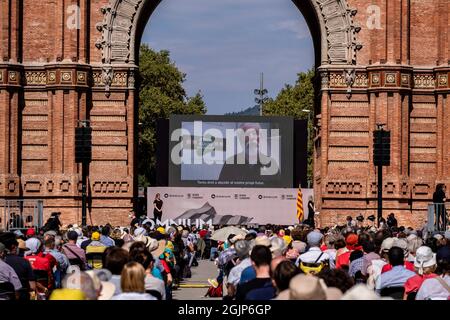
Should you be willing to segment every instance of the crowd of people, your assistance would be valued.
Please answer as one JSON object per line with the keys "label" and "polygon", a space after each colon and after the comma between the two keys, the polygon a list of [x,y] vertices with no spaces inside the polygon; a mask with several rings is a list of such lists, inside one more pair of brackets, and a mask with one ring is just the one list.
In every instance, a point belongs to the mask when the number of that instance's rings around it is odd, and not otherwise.
{"label": "crowd of people", "polygon": [[362,226],[361,220],[348,217],[345,225],[317,229],[305,224],[287,227],[273,226],[263,226],[255,230],[249,230],[245,236],[231,234],[227,241],[226,249],[222,251],[216,261],[220,271],[217,279],[211,279],[210,283],[216,287],[223,283],[227,289],[224,299],[241,301],[278,299],[283,300],[333,300],[340,299],[349,300],[369,299],[430,300],[450,299],[450,230],[443,233],[428,233],[426,229],[418,230],[398,226],[394,214],[390,214],[386,220],[381,221],[380,226]]}
{"label": "crowd of people", "polygon": [[81,227],[77,225],[62,226],[57,216],[40,230],[32,228],[0,233],[0,299],[41,300],[170,300],[182,280],[191,276],[191,268],[197,266],[199,260],[204,258],[215,262],[218,271],[217,278],[207,280],[211,286],[205,295],[239,301],[278,299],[282,300],[393,299],[415,300],[450,299],[450,231],[435,233],[398,226],[394,214],[378,225],[363,226],[357,218],[348,217],[345,225],[321,228],[306,223],[289,226],[266,225],[262,226],[239,226],[238,232],[229,232],[224,240],[215,240],[214,233],[226,230],[227,226],[157,226],[147,218],[134,218],[129,227],[116,227],[109,225]]}
{"label": "crowd of people", "polygon": [[170,226],[166,228],[162,226],[154,227],[148,218],[133,219],[130,227],[114,227],[110,225],[80,227],[75,224],[62,227],[57,214],[52,215],[46,225],[39,230],[32,228],[10,232],[0,232],[0,299],[41,300],[53,299],[98,300],[172,300],[172,293],[183,279],[191,277],[191,267],[198,266],[197,255],[202,247],[200,237],[204,237],[206,230],[198,230],[194,227]]}

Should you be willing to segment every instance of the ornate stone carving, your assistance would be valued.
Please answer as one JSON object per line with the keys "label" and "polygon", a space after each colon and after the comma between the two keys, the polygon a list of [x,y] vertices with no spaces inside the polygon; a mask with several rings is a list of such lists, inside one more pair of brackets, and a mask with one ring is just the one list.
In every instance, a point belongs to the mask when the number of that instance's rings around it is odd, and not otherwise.
{"label": "ornate stone carving", "polygon": [[92,75],[94,84],[94,86],[101,86],[105,83],[103,83],[102,72],[98,71],[94,71]]}
{"label": "ornate stone carving", "polygon": [[17,72],[15,71],[9,71],[9,81],[16,82],[17,82]]}
{"label": "ornate stone carving", "polygon": [[356,35],[361,29],[361,27],[353,21],[353,17],[357,14],[357,10],[353,8],[349,8],[346,0],[315,0],[316,3],[322,17],[326,33],[327,47],[321,49],[327,51],[328,59],[328,64],[356,64],[356,52],[362,48],[361,44],[357,42]]}
{"label": "ornate stone carving", "polygon": [[70,71],[62,71],[61,74],[61,82],[67,83],[71,83],[72,81],[72,72]]}
{"label": "ornate stone carving", "polygon": [[401,86],[409,87],[410,85],[410,75],[408,74],[401,74]]}
{"label": "ornate stone carving", "polygon": [[415,88],[424,89],[434,89],[435,87],[435,78],[433,74],[417,74],[415,75],[414,76],[414,86]]}
{"label": "ornate stone carving", "polygon": [[[102,62],[108,66],[103,75],[108,76],[108,81],[104,81],[105,89],[108,94],[110,84],[109,79],[109,75],[112,71],[113,65],[118,64],[127,64],[135,62],[134,52],[135,48],[135,37],[137,22],[145,3],[152,0],[110,0],[109,4],[101,8],[103,16],[103,20],[95,25],[96,29],[101,32],[101,36],[96,42],[96,47],[102,51]],[[339,65],[352,65],[356,64],[356,57],[357,51],[361,49],[362,45],[357,42],[356,35],[361,29],[359,25],[353,21],[353,17],[357,14],[357,10],[349,7],[346,0],[309,0],[313,4],[318,16],[323,35],[322,44],[322,49],[323,53],[322,62],[325,63]]]}
{"label": "ornate stone carving", "polygon": [[354,87],[363,88],[367,88],[368,86],[368,77],[366,73],[357,73],[355,78]]}
{"label": "ornate stone carving", "polygon": [[54,71],[49,71],[48,74],[48,83],[50,83],[51,84],[56,82],[56,72]]}
{"label": "ornate stone carving", "polygon": [[346,87],[345,79],[344,74],[336,73],[331,73],[330,76],[330,86],[333,87]]}
{"label": "ornate stone carving", "polygon": [[397,82],[397,77],[396,73],[389,72],[391,73],[385,73],[385,85],[388,86],[395,86]]}
{"label": "ornate stone carving", "polygon": [[439,74],[438,79],[438,86],[441,87],[447,87],[448,85],[448,75],[446,74]]}
{"label": "ornate stone carving", "polygon": [[135,76],[134,72],[131,71],[128,76],[128,87],[132,89],[134,89],[135,85]]}
{"label": "ornate stone carving", "polygon": [[355,81],[356,76],[356,72],[355,69],[348,69],[343,71],[345,81],[347,88],[347,98],[350,98],[352,93],[351,89]]}
{"label": "ornate stone carving", "polygon": [[115,72],[113,77],[112,84],[114,86],[125,87],[127,84],[127,72]]}
{"label": "ornate stone carving", "polygon": [[380,73],[372,73],[371,76],[371,86],[379,86],[381,81],[380,78]]}
{"label": "ornate stone carving", "polygon": [[25,73],[26,85],[46,85],[47,83],[47,75],[45,71],[28,71],[26,72]]}
{"label": "ornate stone carving", "polygon": [[108,98],[110,95],[110,87],[112,83],[113,79],[113,70],[111,65],[106,65],[108,66],[104,66],[102,72],[102,82],[105,86],[105,94]]}
{"label": "ornate stone carving", "polygon": [[85,84],[87,83],[87,79],[86,72],[81,71],[77,71],[77,82],[81,84]]}

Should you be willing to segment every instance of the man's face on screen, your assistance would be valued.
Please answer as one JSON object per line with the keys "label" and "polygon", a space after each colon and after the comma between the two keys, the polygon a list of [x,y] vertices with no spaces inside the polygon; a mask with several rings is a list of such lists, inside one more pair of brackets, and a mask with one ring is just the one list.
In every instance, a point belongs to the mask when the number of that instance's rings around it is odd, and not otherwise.
{"label": "man's face on screen", "polygon": [[246,148],[252,147],[251,149],[259,144],[259,132],[260,128],[259,124],[253,123],[245,123],[247,124],[243,124],[240,128],[245,131],[245,144]]}

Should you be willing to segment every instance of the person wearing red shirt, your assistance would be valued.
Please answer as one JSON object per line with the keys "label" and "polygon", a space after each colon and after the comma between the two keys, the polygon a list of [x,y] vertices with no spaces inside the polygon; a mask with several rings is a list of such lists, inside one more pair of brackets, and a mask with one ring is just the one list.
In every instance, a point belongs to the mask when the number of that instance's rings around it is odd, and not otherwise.
{"label": "person wearing red shirt", "polygon": [[350,262],[350,254],[355,250],[361,250],[361,248],[358,244],[358,237],[355,233],[350,233],[346,238],[345,240],[346,244],[346,251],[342,253],[338,256],[336,258],[336,269],[340,269],[344,266],[349,266]]}
{"label": "person wearing red shirt", "polygon": [[27,246],[29,246],[30,250],[29,254],[24,257],[29,261],[33,271],[45,271],[48,277],[48,281],[46,284],[46,288],[49,290],[53,289],[53,270],[57,265],[57,261],[52,255],[43,253],[41,249],[42,249],[42,243],[36,238],[31,238],[27,240]]}

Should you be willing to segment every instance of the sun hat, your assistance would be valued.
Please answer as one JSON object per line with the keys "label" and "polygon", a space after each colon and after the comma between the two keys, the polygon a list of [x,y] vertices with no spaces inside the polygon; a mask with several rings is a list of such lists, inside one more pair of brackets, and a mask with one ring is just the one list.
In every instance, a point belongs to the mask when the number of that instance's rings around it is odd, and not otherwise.
{"label": "sun hat", "polygon": [[244,258],[248,257],[248,255],[250,251],[250,245],[248,241],[244,240],[238,240],[234,245],[238,258],[242,260]]}
{"label": "sun hat", "polygon": [[259,236],[255,238],[255,246],[258,245],[262,245],[268,247],[272,246],[271,245],[271,243],[268,237],[264,235],[263,236]]}
{"label": "sun hat", "polygon": [[423,273],[423,268],[430,267],[436,265],[436,254],[433,253],[430,247],[426,246],[422,246],[417,249],[415,258],[414,262],[414,266],[419,269],[419,274],[422,275]]}
{"label": "sun hat", "polygon": [[342,297],[341,300],[381,300],[380,296],[377,295],[373,290],[369,289],[366,285],[360,284],[358,284],[349,289]]}
{"label": "sun hat", "polygon": [[57,232],[53,230],[50,230],[46,232],[45,231],[44,236],[49,236],[47,235],[55,237],[57,234]]}
{"label": "sun hat", "polygon": [[243,240],[246,238],[242,235],[241,234],[234,236],[231,240],[230,238],[230,243],[233,244],[234,244],[239,240]]}
{"label": "sun hat", "polygon": [[273,258],[277,257],[282,256],[285,251],[287,247],[286,243],[285,242],[282,238],[276,237],[272,239],[270,243],[271,243],[270,251],[272,252],[272,256]]}
{"label": "sun hat", "polygon": [[159,245],[159,244],[158,240],[157,240],[153,238],[148,237],[147,247],[150,252],[153,252],[158,249]]}
{"label": "sun hat", "polygon": [[104,281],[100,280],[95,271],[96,270],[88,270],[86,272],[92,280],[94,285],[94,287],[97,292],[100,291],[100,295],[97,300],[110,300],[114,294],[116,289],[114,284],[112,282]]}
{"label": "sun hat", "polygon": [[164,252],[166,245],[167,241],[165,240],[159,240],[158,243],[158,248],[153,251],[152,252],[152,253],[154,257],[158,257]]}
{"label": "sun hat", "polygon": [[313,231],[307,234],[307,244],[310,246],[319,246],[323,237],[322,233],[321,233],[317,231]]}
{"label": "sun hat", "polygon": [[324,289],[320,282],[319,278],[312,276],[303,274],[299,274],[292,278],[290,282],[289,289],[289,300],[326,300],[326,294]]}
{"label": "sun hat", "polygon": [[384,239],[381,245],[380,251],[382,251],[386,252],[390,250],[393,247],[395,240],[394,238],[389,237],[385,239]]}
{"label": "sun hat", "polygon": [[91,238],[92,241],[99,241],[101,236],[99,232],[97,231],[96,231],[92,233]]}
{"label": "sun hat", "polygon": [[401,238],[394,238],[394,242],[393,246],[401,248],[404,252],[404,253],[406,257],[409,253],[408,247],[408,243],[405,239]]}

